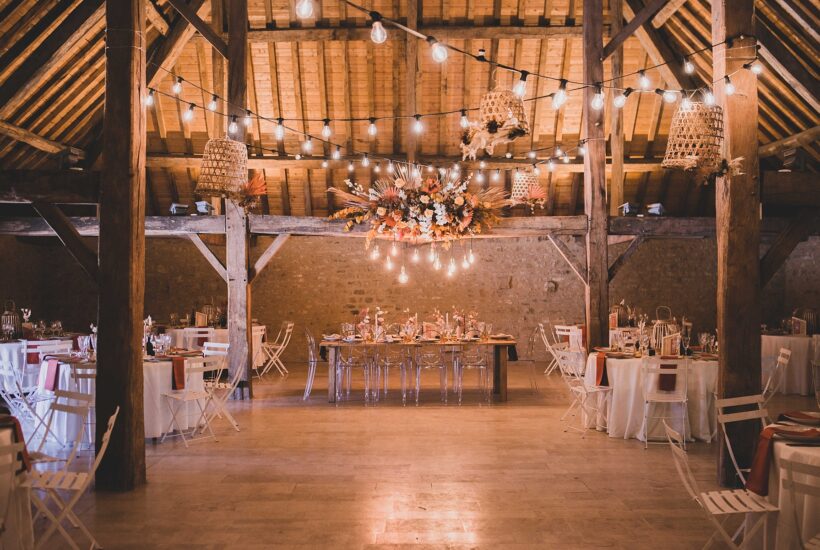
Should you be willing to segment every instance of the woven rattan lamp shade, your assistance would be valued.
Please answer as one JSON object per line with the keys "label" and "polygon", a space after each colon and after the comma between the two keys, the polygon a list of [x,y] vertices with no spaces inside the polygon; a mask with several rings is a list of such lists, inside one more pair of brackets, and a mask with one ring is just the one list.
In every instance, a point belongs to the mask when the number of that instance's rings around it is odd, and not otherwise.
{"label": "woven rattan lamp shade", "polygon": [[516,126],[528,133],[528,123],[522,99],[515,94],[512,90],[506,89],[497,89],[485,94],[480,101],[480,122],[483,128],[487,128],[489,123],[494,122],[500,127],[513,118],[517,120]]}
{"label": "woven rattan lamp shade", "polygon": [[675,168],[687,170],[697,169],[710,172],[718,169],[721,162],[723,138],[723,115],[722,108],[718,106],[707,106],[700,102],[692,102],[690,106],[679,108],[673,116],[665,156],[661,166],[665,168]]}
{"label": "woven rattan lamp shade", "polygon": [[247,181],[247,149],[245,144],[226,137],[210,139],[205,146],[200,173],[195,192],[200,195],[215,196],[238,197]]}
{"label": "woven rattan lamp shade", "polygon": [[531,171],[525,171],[519,170],[514,173],[511,195],[513,201],[523,200],[527,195],[530,185],[538,185],[538,177]]}

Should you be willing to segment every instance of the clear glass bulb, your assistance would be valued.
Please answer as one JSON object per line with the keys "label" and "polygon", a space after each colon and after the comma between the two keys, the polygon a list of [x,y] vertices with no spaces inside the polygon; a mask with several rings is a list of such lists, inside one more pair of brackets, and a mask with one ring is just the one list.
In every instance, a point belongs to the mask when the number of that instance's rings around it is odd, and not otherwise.
{"label": "clear glass bulb", "polygon": [[552,108],[555,110],[560,109],[560,107],[564,105],[567,99],[567,94],[566,89],[560,88],[555,93],[552,98]]}
{"label": "clear glass bulb", "polygon": [[398,277],[398,282],[401,284],[405,284],[409,281],[409,277],[404,266],[402,266],[401,269],[400,273]]}
{"label": "clear glass bulb", "polygon": [[327,168],[328,166],[328,162],[327,160],[323,160],[321,164],[322,168]]}
{"label": "clear glass bulb", "polygon": [[439,63],[443,63],[447,59],[448,55],[448,51],[446,47],[437,42],[432,45],[432,56],[435,61]]}
{"label": "clear glass bulb", "polygon": [[584,155],[586,154],[587,150],[585,145],[582,144],[578,146],[578,153],[583,156]]}
{"label": "clear glass bulb", "polygon": [[603,109],[604,105],[604,97],[603,93],[599,91],[595,93],[592,100],[590,105],[593,110],[599,110]]}
{"label": "clear glass bulb", "polygon": [[174,94],[179,95],[182,91],[182,81],[180,80],[176,80],[172,86],[172,90]]}
{"label": "clear glass bulb", "polygon": [[754,75],[760,75],[763,71],[763,67],[761,63],[758,61],[756,61],[751,64],[750,69]]}
{"label": "clear glass bulb", "polygon": [[683,96],[681,100],[680,108],[685,110],[689,110],[692,106],[692,103],[689,97],[688,97]]}
{"label": "clear glass bulb", "polygon": [[363,157],[361,162],[363,167],[368,167],[370,163],[369,158],[366,154]]}
{"label": "clear glass bulb", "polygon": [[684,70],[686,74],[693,74],[695,70],[695,67],[693,63],[688,59],[686,59],[684,63]]}
{"label": "clear glass bulb", "polygon": [[380,255],[379,246],[375,245],[372,249],[370,253],[370,259],[372,260],[376,260],[378,259]]}
{"label": "clear glass bulb", "polygon": [[249,128],[252,124],[252,118],[250,114],[251,113],[247,113],[243,119],[244,126]]}
{"label": "clear glass bulb", "polygon": [[150,90],[148,94],[145,96],[144,101],[144,105],[148,107],[153,106],[155,101],[154,94],[153,90]]}
{"label": "clear glass bulb", "polygon": [[439,258],[437,255],[433,263],[433,267],[436,271],[440,270],[442,266]]}
{"label": "clear glass bulb", "polygon": [[374,21],[371,30],[370,36],[372,41],[376,44],[381,44],[385,42],[387,38],[387,33],[381,21]]}
{"label": "clear glass bulb", "polygon": [[649,90],[651,86],[651,82],[647,75],[642,71],[639,74],[639,85],[641,89],[645,90]]}
{"label": "clear glass bulb", "polygon": [[703,100],[705,105],[708,106],[714,106],[716,101],[715,102],[715,97],[712,91],[708,90],[706,90],[703,94]]}
{"label": "clear glass bulb", "polygon": [[349,172],[353,172],[355,168],[355,167],[352,161],[348,163],[348,170]]}
{"label": "clear glass bulb", "polygon": [[428,254],[428,258],[429,262],[434,263],[437,258],[437,256],[435,252],[435,250],[431,245],[431,247]]}
{"label": "clear glass bulb", "polygon": [[667,90],[663,92],[663,98],[664,102],[669,103],[674,103],[677,99],[677,94],[671,90]]}
{"label": "clear glass bulb", "polygon": [[728,76],[725,79],[725,86],[724,90],[727,96],[732,96],[735,92],[735,87],[733,83],[731,81]]}
{"label": "clear glass bulb", "polygon": [[313,147],[312,145],[312,141],[310,137],[309,137],[302,143],[302,148],[305,153],[309,153],[311,152]]}
{"label": "clear glass bulb", "polygon": [[624,93],[620,93],[614,98],[613,103],[614,107],[619,108],[619,109],[625,106],[627,99],[626,95],[622,94]]}
{"label": "clear glass bulb", "polygon": [[520,79],[515,85],[513,91],[517,96],[523,98],[526,94],[526,81]]}
{"label": "clear glass bulb", "polygon": [[237,133],[238,129],[238,126],[235,120],[232,120],[228,126],[228,130],[229,134],[233,134]]}
{"label": "clear glass bulb", "polygon": [[314,12],[314,8],[312,0],[299,0],[295,8],[295,12],[297,16],[301,19],[306,19],[312,17]]}
{"label": "clear glass bulb", "polygon": [[207,108],[212,112],[216,111],[217,107],[217,97],[213,96],[209,103],[208,102]]}
{"label": "clear glass bulb", "polygon": [[183,113],[183,117],[182,117],[185,122],[189,122],[193,119],[194,115],[194,110],[193,106],[192,106]]}
{"label": "clear glass bulb", "polygon": [[376,122],[370,122],[369,126],[368,127],[368,135],[371,136],[376,136],[378,131],[377,127],[375,123]]}
{"label": "clear glass bulb", "polygon": [[555,169],[555,165],[553,160],[551,158],[548,162],[548,168],[550,172],[553,172]]}
{"label": "clear glass bulb", "polygon": [[453,258],[451,258],[448,265],[447,273],[448,277],[451,277],[455,275],[457,268],[455,261]]}
{"label": "clear glass bulb", "polygon": [[330,137],[332,135],[332,131],[330,125],[327,123],[325,123],[322,129],[321,135],[326,139]]}
{"label": "clear glass bulb", "polygon": [[463,269],[467,269],[471,266],[470,265],[469,261],[466,255],[463,258],[461,265]]}
{"label": "clear glass bulb", "polygon": [[284,128],[282,124],[278,123],[275,129],[275,136],[278,141],[279,141],[283,140],[284,136]]}
{"label": "clear glass bulb", "polygon": [[536,151],[532,150],[528,152],[527,156],[532,159],[536,158],[537,154]]}
{"label": "clear glass bulb", "polygon": [[484,169],[486,166],[486,162],[483,160],[482,159],[479,163],[479,167],[480,169]]}
{"label": "clear glass bulb", "polygon": [[484,176],[482,172],[480,171],[476,173],[476,178],[475,178],[478,183],[482,183],[484,180]]}
{"label": "clear glass bulb", "polygon": [[392,161],[389,161],[387,167],[388,172],[392,174],[394,171],[394,167]]}
{"label": "clear glass bulb", "polygon": [[562,156],[562,160],[565,164],[570,162],[570,158],[568,154],[566,153],[565,152]]}
{"label": "clear glass bulb", "polygon": [[472,250],[472,248],[468,253],[468,260],[470,264],[474,264],[476,259],[476,258]]}
{"label": "clear glass bulb", "polygon": [[392,271],[394,264],[392,258],[388,255],[386,258],[385,265],[385,269],[389,271]]}
{"label": "clear glass bulb", "polygon": [[469,126],[469,120],[466,114],[462,114],[460,120],[460,127],[463,129],[467,129]]}
{"label": "clear glass bulb", "polygon": [[500,170],[498,169],[493,173],[492,180],[494,181],[498,181],[500,178]]}
{"label": "clear glass bulb", "polygon": [[332,154],[332,158],[335,160],[339,160],[340,158],[340,148],[337,146],[335,150],[334,150]]}
{"label": "clear glass bulb", "polygon": [[419,263],[420,259],[420,255],[418,250],[419,249],[415,248],[411,257],[411,262],[414,263]]}
{"label": "clear glass bulb", "polygon": [[413,124],[413,129],[414,133],[419,134],[423,132],[424,127],[422,122],[420,118],[416,118]]}
{"label": "clear glass bulb", "polygon": [[390,254],[395,257],[398,256],[399,252],[398,246],[396,242],[392,242],[390,250]]}
{"label": "clear glass bulb", "polygon": [[380,173],[381,168],[380,167],[380,163],[377,162],[374,168],[374,172],[376,173]]}
{"label": "clear glass bulb", "polygon": [[533,168],[533,174],[537,176],[540,175],[541,170],[540,169],[537,165],[534,165]]}

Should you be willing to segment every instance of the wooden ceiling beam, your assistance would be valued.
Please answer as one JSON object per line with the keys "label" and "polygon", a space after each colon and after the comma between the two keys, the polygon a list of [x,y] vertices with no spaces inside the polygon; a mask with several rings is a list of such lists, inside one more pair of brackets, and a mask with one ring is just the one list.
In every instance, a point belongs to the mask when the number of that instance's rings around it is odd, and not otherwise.
{"label": "wooden ceiling beam", "polygon": [[669,0],[650,0],[650,2],[642,7],[610,40],[604,47],[602,56],[604,60],[607,58],[642,26],[648,22],[655,14],[669,2]]}
{"label": "wooden ceiling beam", "polygon": [[758,152],[759,157],[763,158],[768,157],[775,156],[786,150],[793,149],[799,147],[805,147],[820,140],[820,125],[779,140],[768,143],[759,147]]}
{"label": "wooden ceiling beam", "polygon": [[63,154],[68,156],[70,161],[72,159],[81,159],[85,157],[85,153],[82,149],[77,148],[45,138],[35,133],[2,120],[0,120],[0,135],[4,135],[16,140],[30,145],[35,148],[51,154]]}
{"label": "wooden ceiling beam", "polygon": [[228,56],[228,45],[224,38],[214,31],[209,24],[202,20],[197,14],[196,10],[191,7],[185,0],[167,0],[169,4],[209,42],[226,60]]}
{"label": "wooden ceiling beam", "polygon": [[669,0],[657,13],[652,20],[652,25],[656,28],[661,28],[665,22],[681,8],[688,0]]}
{"label": "wooden ceiling beam", "polygon": [[53,204],[96,204],[99,200],[100,172],[90,172],[73,170],[51,171],[9,170],[0,172],[0,202],[11,203],[45,202]]}
{"label": "wooden ceiling beam", "polygon": [[155,3],[155,0],[146,0],[145,4],[146,8],[146,15],[149,21],[152,25],[161,35],[166,36],[170,30],[169,24]]}
{"label": "wooden ceiling beam", "polygon": [[99,283],[98,255],[82,238],[76,228],[65,214],[56,205],[44,203],[34,203],[34,208],[42,218],[56,234],[71,256],[79,263],[81,267],[91,278],[95,283]]}

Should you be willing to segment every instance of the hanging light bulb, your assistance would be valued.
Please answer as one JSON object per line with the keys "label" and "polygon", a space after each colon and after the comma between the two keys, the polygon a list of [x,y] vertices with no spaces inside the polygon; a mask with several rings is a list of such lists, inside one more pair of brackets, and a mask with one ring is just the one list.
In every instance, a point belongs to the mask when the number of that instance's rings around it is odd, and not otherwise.
{"label": "hanging light bulb", "polygon": [[684,61],[683,68],[685,73],[688,74],[693,74],[695,70],[695,67],[688,56],[687,56]]}
{"label": "hanging light bulb", "polygon": [[313,145],[312,142],[312,138],[311,136],[307,136],[306,140],[303,142],[302,147],[304,153],[309,154],[312,152]]}
{"label": "hanging light bulb", "polygon": [[677,95],[675,91],[671,90],[666,90],[662,92],[662,97],[665,103],[674,103],[677,99]]}
{"label": "hanging light bulb", "polygon": [[454,258],[451,257],[448,264],[447,275],[449,277],[453,277],[457,271],[457,267]]}
{"label": "hanging light bulb", "polygon": [[323,160],[321,164],[322,169],[323,168],[327,168],[329,163],[328,162],[327,160]]}
{"label": "hanging light bulb", "polygon": [[601,85],[596,85],[596,90],[590,105],[593,110],[599,110],[603,109],[604,105],[604,97]]}
{"label": "hanging light bulb", "polygon": [[182,77],[177,77],[177,78],[173,85],[172,86],[172,90],[175,95],[180,95],[183,89],[182,84],[183,80]]}
{"label": "hanging light bulb", "polygon": [[452,170],[456,173],[456,174],[460,172],[460,167],[458,163],[454,163]]}
{"label": "hanging light bulb", "polygon": [[387,37],[387,33],[381,21],[381,17],[380,14],[377,18],[374,14],[377,12],[372,12],[373,22],[370,35],[372,41],[376,44],[382,44],[386,41]]}
{"label": "hanging light bulb", "polygon": [[368,131],[368,135],[372,137],[377,135],[378,130],[376,124],[375,125],[376,119],[374,118],[370,118],[369,122]]}
{"label": "hanging light bulb", "polygon": [[209,102],[207,106],[208,110],[212,112],[216,111],[218,103],[217,104],[218,97],[214,94]]}
{"label": "hanging light bulb", "polygon": [[472,247],[472,243],[471,243],[469,252],[468,253],[467,257],[470,264],[474,264],[476,260],[476,258],[473,252]]}
{"label": "hanging light bulb", "polygon": [[519,81],[515,85],[513,91],[518,97],[523,98],[526,94],[527,84],[526,86],[526,81],[529,73],[526,71],[521,71]]}
{"label": "hanging light bulb", "polygon": [[562,161],[566,164],[570,162],[570,158],[568,154],[565,152],[564,152],[561,158],[562,158]]}
{"label": "hanging light bulb", "polygon": [[422,133],[424,128],[421,119],[421,115],[417,114],[413,116],[415,120],[413,124],[413,129],[414,133],[418,134]]}
{"label": "hanging light bulb", "polygon": [[496,169],[494,173],[493,172],[492,180],[494,181],[498,181],[500,178],[500,169]]}
{"label": "hanging light bulb", "polygon": [[380,254],[379,247],[377,243],[372,249],[370,253],[370,259],[372,260],[376,260],[379,258]]}
{"label": "hanging light bulb", "polygon": [[508,151],[505,153],[505,157],[508,159],[512,158],[512,152]]}
{"label": "hanging light bulb", "polygon": [[188,109],[184,112],[182,117],[185,122],[189,122],[193,119],[195,106],[192,102]]}
{"label": "hanging light bulb", "polygon": [[363,167],[368,167],[370,163],[369,158],[367,153],[365,153],[362,158],[362,159],[361,163]]}
{"label": "hanging light bulb", "polygon": [[527,154],[528,157],[532,159],[536,158],[537,154],[535,150],[530,150]]}
{"label": "hanging light bulb", "polygon": [[640,70],[638,74],[639,77],[638,80],[639,87],[643,90],[649,90],[651,87],[651,82],[644,70]]}
{"label": "hanging light bulb", "polygon": [[725,87],[724,90],[727,96],[729,96],[733,95],[735,91],[735,87],[730,78],[727,74],[724,78]]}
{"label": "hanging light bulb", "polygon": [[614,107],[618,108],[622,108],[625,106],[627,99],[634,89],[628,88],[624,90],[614,98],[613,103]]}
{"label": "hanging light bulb", "polygon": [[283,118],[280,117],[277,121],[277,125],[275,129],[275,136],[278,141],[282,141],[284,137],[284,133]]}
{"label": "hanging light bulb", "polygon": [[333,160],[339,160],[341,155],[339,146],[336,146],[335,150],[331,153],[333,154],[331,155]]}
{"label": "hanging light bulb", "polygon": [[434,263],[437,257],[435,250],[434,245],[431,244],[431,247],[428,254],[428,260],[431,264]]}
{"label": "hanging light bulb", "polygon": [[479,171],[478,171],[475,178],[477,183],[483,183],[485,178],[484,177],[483,172]]}
{"label": "hanging light bulb", "polygon": [[537,164],[533,164],[533,174],[537,176],[540,175],[541,170]]}
{"label": "hanging light bulb", "polygon": [[394,264],[392,259],[389,255],[386,257],[385,264],[385,269],[388,271],[392,271]]}
{"label": "hanging light bulb", "polygon": [[463,259],[461,265],[462,269],[468,269],[470,266],[470,264],[466,254],[463,257]]}
{"label": "hanging light bulb", "polygon": [[306,19],[312,17],[314,12],[314,8],[312,0],[299,0],[295,8],[295,12],[298,18],[302,19]]}
{"label": "hanging light bulb", "polygon": [[402,266],[401,269],[400,273],[398,277],[398,282],[401,284],[405,284],[409,281],[409,277],[406,271],[405,266]]}
{"label": "hanging light bulb", "polygon": [[442,265],[438,255],[436,255],[433,264],[433,268],[437,271],[441,269]]}
{"label": "hanging light bulb", "polygon": [[300,153],[296,153],[294,157],[297,161],[302,159],[302,155]]}
{"label": "hanging light bulb", "polygon": [[348,165],[348,170],[349,172],[353,172],[355,168],[355,167],[352,161],[350,161]]}
{"label": "hanging light bulb", "polygon": [[462,109],[461,112],[460,123],[460,127],[463,129],[467,129],[469,126],[469,122],[466,109]]}
{"label": "hanging light bulb", "polygon": [[238,125],[236,121],[237,119],[236,115],[232,115],[230,125],[229,123],[228,130],[229,134],[236,134],[238,130]]}
{"label": "hanging light bulb", "polygon": [[377,162],[374,168],[374,172],[376,173],[380,173],[381,168],[380,167],[380,162]]}
{"label": "hanging light bulb", "polygon": [[417,178],[419,178],[421,173],[418,165],[413,165],[413,167],[411,173],[412,177]]}
{"label": "hanging light bulb", "polygon": [[243,119],[243,123],[245,127],[250,127],[252,124],[252,114],[250,110],[247,110],[246,113],[245,117]]}
{"label": "hanging light bulb", "polygon": [[398,246],[396,242],[394,241],[391,243],[390,254],[394,257],[398,256],[399,252]]}
{"label": "hanging light bulb", "polygon": [[332,130],[330,126],[330,120],[328,119],[324,119],[323,123],[323,127],[321,133],[322,137],[326,139],[330,138],[332,134]]}
{"label": "hanging light bulb", "polygon": [[756,75],[760,75],[763,71],[763,66],[758,59],[756,59],[744,65],[744,68],[749,69],[752,73]]}
{"label": "hanging light bulb", "polygon": [[144,99],[144,105],[148,107],[150,107],[154,105],[155,101],[154,91],[153,89],[149,89],[147,94]]}
{"label": "hanging light bulb", "polygon": [[681,101],[680,108],[684,110],[687,110],[691,109],[692,105],[691,99],[687,96],[685,90],[681,90],[680,92],[681,96]]}
{"label": "hanging light bulb", "polygon": [[431,36],[427,38],[428,43],[430,43],[432,47],[431,52],[434,60],[439,63],[443,63],[447,59],[448,55],[448,49]]}
{"label": "hanging light bulb", "polygon": [[586,154],[587,150],[586,146],[585,146],[584,142],[581,142],[578,147],[577,149],[579,154],[580,155],[584,156]]}
{"label": "hanging light bulb", "polygon": [[557,111],[563,105],[564,105],[568,97],[566,89],[567,85],[567,80],[563,79],[559,81],[559,87],[557,91],[553,94],[552,101],[552,108]]}
{"label": "hanging light bulb", "polygon": [[392,161],[389,161],[387,167],[387,171],[392,174],[394,171],[394,167]]}
{"label": "hanging light bulb", "polygon": [[486,166],[486,162],[483,160],[482,159],[479,163],[479,167],[480,169],[484,169]]}
{"label": "hanging light bulb", "polygon": [[413,254],[412,254],[411,258],[411,262],[414,263],[419,263],[420,259],[420,256],[418,248],[414,248]]}
{"label": "hanging light bulb", "polygon": [[562,147],[558,146],[554,148],[553,156],[557,157],[562,155],[563,153]]}
{"label": "hanging light bulb", "polygon": [[715,97],[712,91],[707,89],[702,93],[703,101],[706,106],[714,106],[716,102]]}
{"label": "hanging light bulb", "polygon": [[548,168],[549,171],[552,172],[555,170],[555,164],[553,160],[554,159],[549,159],[547,164]]}

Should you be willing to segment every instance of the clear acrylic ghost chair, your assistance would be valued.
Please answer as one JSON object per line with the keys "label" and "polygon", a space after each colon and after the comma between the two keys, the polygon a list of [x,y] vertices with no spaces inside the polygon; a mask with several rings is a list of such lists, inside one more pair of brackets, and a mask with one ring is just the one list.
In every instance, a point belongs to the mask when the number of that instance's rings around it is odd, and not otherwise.
{"label": "clear acrylic ghost chair", "polygon": [[[754,395],[720,399],[716,399],[717,418],[725,439],[727,449],[737,474],[744,486],[746,482],[746,476],[751,468],[740,468],[726,426],[738,422],[759,422],[762,431],[768,423],[768,413],[765,407],[765,400],[761,394]],[[745,409],[738,412],[737,407]]]}
{"label": "clear acrylic ghost chair", "polygon": [[[768,520],[780,510],[763,497],[743,489],[724,490],[701,492],[695,477],[690,468],[686,451],[682,447],[683,438],[680,433],[672,429],[663,421],[664,426],[676,469],[683,484],[692,500],[696,502],[716,531],[711,536],[703,548],[710,548],[716,537],[732,549],[748,548],[756,543],[755,534],[763,526],[763,541],[767,540]],[[726,523],[734,517],[740,520],[740,526],[733,538],[726,529]],[[742,541],[738,542],[739,534],[743,534]]]}
{"label": "clear acrylic ghost chair", "polygon": [[438,369],[440,377],[440,385],[441,401],[446,404],[447,402],[447,380],[448,362],[444,352],[445,346],[437,346],[423,346],[417,349],[415,355],[416,380],[415,395],[416,405],[419,404],[421,377],[422,371]]}
{"label": "clear acrylic ghost chair", "polygon": [[482,396],[487,403],[490,403],[492,386],[491,378],[492,374],[492,356],[493,350],[491,346],[477,344],[479,345],[465,345],[456,357],[457,373],[457,386],[458,402],[460,406],[462,402],[463,386],[463,378],[465,370],[477,370],[479,378],[479,387]]}
{"label": "clear acrylic ghost chair", "polygon": [[[815,550],[820,550],[820,521],[803,520],[803,518],[810,518],[809,501],[820,499],[820,465],[804,463],[786,459],[780,459],[780,466],[785,475],[781,477],[781,488],[788,496],[788,502],[792,510],[791,519],[794,523],[794,529],[793,533],[799,540],[791,541],[791,547]],[[778,538],[787,537],[785,533],[778,533]],[[804,531],[809,531],[805,536]]]}
{"label": "clear acrylic ghost chair", "polygon": [[784,388],[787,370],[792,352],[786,348],[781,348],[778,355],[776,363],[770,372],[763,390],[762,394],[764,398],[764,408],[771,399],[776,393],[781,392]]}
{"label": "clear acrylic ghost chair", "polygon": [[378,358],[380,368],[383,373],[384,383],[384,396],[387,397],[389,385],[389,374],[391,369],[398,369],[401,381],[401,388],[402,404],[406,406],[407,388],[407,370],[412,363],[412,359],[409,346],[395,344],[381,346]]}
{"label": "clear acrylic ghost chair", "polygon": [[305,328],[305,334],[308,346],[308,370],[305,388],[303,396],[303,400],[307,400],[309,397],[312,390],[318,362],[318,352],[315,340],[309,329]]}
{"label": "clear acrylic ghost chair", "polygon": [[358,345],[340,346],[338,349],[338,355],[336,367],[336,378],[337,392],[336,401],[337,403],[341,401],[344,393],[344,398],[349,399],[351,391],[352,379],[352,374],[354,370],[361,370],[365,378],[365,400],[369,401],[369,389],[370,361],[371,357],[367,347]]}

